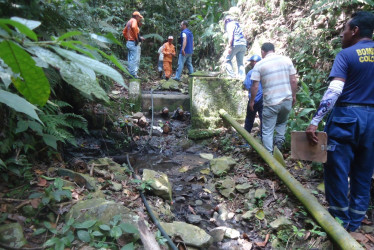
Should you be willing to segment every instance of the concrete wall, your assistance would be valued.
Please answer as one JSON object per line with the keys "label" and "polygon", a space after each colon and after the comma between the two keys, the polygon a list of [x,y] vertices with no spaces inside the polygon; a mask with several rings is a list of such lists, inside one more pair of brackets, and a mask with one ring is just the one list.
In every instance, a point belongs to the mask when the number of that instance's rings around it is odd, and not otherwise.
{"label": "concrete wall", "polygon": [[248,100],[248,93],[242,87],[243,83],[239,80],[213,77],[194,77],[190,78],[189,87],[190,98],[191,118],[192,128],[216,128],[223,125],[223,122],[218,113],[219,109],[224,109],[239,122],[244,122]]}

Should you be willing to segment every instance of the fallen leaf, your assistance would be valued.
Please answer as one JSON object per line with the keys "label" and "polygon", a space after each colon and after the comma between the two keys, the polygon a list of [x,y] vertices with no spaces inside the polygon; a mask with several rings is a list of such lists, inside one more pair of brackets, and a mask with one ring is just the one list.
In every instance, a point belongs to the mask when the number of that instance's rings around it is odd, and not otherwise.
{"label": "fallen leaf", "polygon": [[260,209],[256,212],[255,216],[257,219],[262,220],[265,218],[265,215],[262,209]]}
{"label": "fallen leaf", "polygon": [[71,195],[73,199],[74,198],[75,200],[79,200],[79,194],[77,192],[73,191]]}
{"label": "fallen leaf", "polygon": [[365,237],[366,236],[361,233],[359,233],[351,232],[350,235],[356,240],[362,243],[364,243],[368,242],[369,239]]}
{"label": "fallen leaf", "polygon": [[38,198],[36,199],[32,199],[30,202],[31,206],[35,209],[38,208],[39,205],[41,201],[42,200]]}
{"label": "fallen leaf", "polygon": [[374,237],[369,234],[365,234],[365,238],[366,236],[373,244],[374,242]]}
{"label": "fallen leaf", "polygon": [[47,180],[43,178],[39,178],[38,181],[37,186],[43,187],[47,185]]}
{"label": "fallen leaf", "polygon": [[189,170],[189,166],[184,166],[180,168],[179,171],[180,173],[184,173],[188,171]]}
{"label": "fallen leaf", "polygon": [[265,238],[265,241],[263,242],[255,242],[256,245],[260,247],[265,247],[269,239],[270,235],[271,234],[267,234]]}
{"label": "fallen leaf", "polygon": [[210,174],[210,170],[208,167],[207,169],[203,169],[199,172],[202,174],[206,174],[206,175]]}
{"label": "fallen leaf", "polygon": [[7,218],[11,220],[17,221],[18,223],[22,223],[26,221],[26,217],[16,214],[8,214],[8,217]]}
{"label": "fallen leaf", "polygon": [[102,178],[100,177],[97,179],[99,183],[102,183],[106,181]]}
{"label": "fallen leaf", "polygon": [[207,181],[207,179],[204,175],[199,177],[198,176],[197,181],[203,181],[205,184]]}
{"label": "fallen leaf", "polygon": [[203,191],[210,194],[212,193],[209,189],[205,188],[204,187]]}
{"label": "fallen leaf", "polygon": [[7,204],[1,204],[0,208],[0,212],[5,213],[7,212]]}
{"label": "fallen leaf", "polygon": [[196,213],[193,208],[189,205],[188,206],[189,211],[195,215],[196,215]]}
{"label": "fallen leaf", "polygon": [[40,170],[41,169],[37,169],[33,171],[38,175],[40,175],[44,174],[44,171]]}

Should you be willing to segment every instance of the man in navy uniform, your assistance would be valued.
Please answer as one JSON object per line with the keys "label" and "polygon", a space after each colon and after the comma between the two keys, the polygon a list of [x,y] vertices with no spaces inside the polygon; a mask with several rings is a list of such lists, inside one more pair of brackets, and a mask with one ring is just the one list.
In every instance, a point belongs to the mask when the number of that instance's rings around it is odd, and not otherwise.
{"label": "man in navy uniform", "polygon": [[374,13],[362,11],[353,14],[351,19],[346,23],[341,34],[343,50],[337,54],[329,78],[332,80],[322,99],[319,107],[309,126],[306,131],[310,143],[314,144],[318,142],[315,132],[319,123],[327,112],[332,111],[326,123],[325,130],[328,135],[328,159],[324,169],[324,174],[326,198],[329,204],[329,213],[343,221],[343,226],[350,232],[356,231],[364,218],[369,205],[371,180],[374,166],[372,160],[374,153],[374,43],[372,39],[374,26]]}

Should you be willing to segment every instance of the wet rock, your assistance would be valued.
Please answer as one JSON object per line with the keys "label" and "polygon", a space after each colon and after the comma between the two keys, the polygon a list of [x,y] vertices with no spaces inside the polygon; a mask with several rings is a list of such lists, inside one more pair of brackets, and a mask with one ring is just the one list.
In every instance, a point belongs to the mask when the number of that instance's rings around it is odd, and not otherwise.
{"label": "wet rock", "polygon": [[243,214],[241,218],[245,220],[249,220],[255,215],[256,211],[257,210],[250,210]]}
{"label": "wet rock", "polygon": [[173,237],[177,235],[179,235],[183,240],[186,245],[203,249],[208,249],[211,244],[212,244],[213,240],[213,238],[203,230],[196,226],[181,222],[176,221],[172,223],[167,223],[161,222],[161,226],[162,226],[169,236]]}
{"label": "wet rock", "polygon": [[283,227],[292,225],[292,222],[288,219],[286,217],[282,216],[270,223],[270,225],[273,229],[277,229]]}
{"label": "wet rock", "polygon": [[118,192],[122,190],[122,184],[114,182],[112,182],[111,189],[114,191]]}
{"label": "wet rock", "polygon": [[161,80],[160,83],[161,84],[160,88],[163,90],[179,90],[179,82],[172,79],[167,80],[169,81],[163,80]]}
{"label": "wet rock", "polygon": [[198,140],[207,139],[216,136],[220,135],[221,131],[222,130],[214,129],[191,129],[189,130],[188,131],[188,135],[187,135],[189,139],[194,140]]}
{"label": "wet rock", "polygon": [[137,123],[141,128],[143,128],[147,126],[148,124],[147,120],[145,116],[143,116],[140,118],[139,119]]}
{"label": "wet rock", "polygon": [[144,169],[143,171],[143,175],[142,180],[146,182],[149,182],[152,189],[151,192],[155,193],[154,194],[163,198],[172,200],[172,189],[167,175],[163,173],[154,171],[149,169]]}
{"label": "wet rock", "polygon": [[196,206],[200,206],[203,205],[203,201],[199,200],[196,200],[195,203]]}
{"label": "wet rock", "polygon": [[126,173],[126,168],[117,163],[110,158],[106,157],[102,158],[100,158],[93,160],[89,162],[89,165],[94,165],[94,168],[97,169],[103,170],[107,170],[114,175],[114,179],[119,181],[123,181],[128,179],[128,177]]}
{"label": "wet rock", "polygon": [[223,220],[221,221],[226,221],[228,218],[228,210],[225,205],[220,205],[218,209],[219,217],[219,219]]}
{"label": "wet rock", "polygon": [[363,225],[361,228],[363,232],[364,230],[364,234],[365,233],[369,234],[367,233],[373,233],[374,231],[374,227],[372,226]]}
{"label": "wet rock", "polygon": [[266,193],[267,193],[266,189],[257,189],[255,192],[255,198],[260,199],[264,197],[266,197]]}
{"label": "wet rock", "polygon": [[209,231],[209,234],[212,236],[213,240],[214,243],[219,242],[220,242],[224,239],[226,228],[227,227],[217,227]]}
{"label": "wet rock", "polygon": [[253,186],[249,183],[246,183],[242,184],[236,185],[236,187],[235,187],[238,192],[243,193],[247,193],[250,189]]}
{"label": "wet rock", "polygon": [[227,178],[221,181],[217,182],[216,187],[221,194],[222,195],[227,198],[229,198],[234,195],[235,187],[235,182],[234,180],[230,178]]}
{"label": "wet rock", "polygon": [[134,114],[133,114],[132,118],[135,119],[139,119],[145,116],[144,115],[142,112],[138,112]]}
{"label": "wet rock", "polygon": [[159,200],[153,205],[151,205],[152,209],[152,211],[154,211],[155,216],[160,220],[164,221],[165,222],[170,222],[174,220],[175,218],[175,217],[173,213],[169,204],[160,200]]}
{"label": "wet rock", "polygon": [[189,214],[188,216],[187,214],[187,221],[192,224],[198,224],[200,223],[202,219],[200,215]]}
{"label": "wet rock", "polygon": [[235,166],[236,162],[233,158],[229,157],[219,157],[221,158],[212,159],[210,162],[210,166],[212,171],[214,175],[219,176],[221,176],[227,174],[232,167]]}
{"label": "wet rock", "polygon": [[26,244],[27,243],[23,233],[23,229],[21,225],[18,223],[12,223],[8,224],[2,225],[0,227],[0,242],[14,248],[20,248]]}
{"label": "wet rock", "polygon": [[239,238],[240,236],[240,232],[238,230],[230,228],[226,228],[225,235],[226,238],[235,239]]}
{"label": "wet rock", "polygon": [[80,201],[74,205],[64,218],[67,222],[70,218],[74,218],[76,222],[81,222],[94,219],[104,224],[108,224],[112,220],[115,215],[120,215],[124,223],[130,223],[136,227],[136,223],[138,216],[129,209],[121,204],[111,201],[106,200],[101,198],[96,198],[87,200]]}
{"label": "wet rock", "polygon": [[184,198],[186,197],[180,196],[175,198],[175,202],[180,203],[185,202],[186,199]]}
{"label": "wet rock", "polygon": [[213,154],[205,153],[201,153],[199,154],[201,158],[209,160],[212,160],[214,158]]}
{"label": "wet rock", "polygon": [[96,184],[96,180],[88,175],[75,172],[71,170],[60,168],[58,169],[57,170],[57,174],[60,176],[67,176],[72,179],[74,180],[74,182],[81,186],[85,186],[88,190],[95,190]]}
{"label": "wet rock", "polygon": [[231,212],[230,211],[227,215],[227,219],[231,220],[232,219],[235,217],[235,213]]}

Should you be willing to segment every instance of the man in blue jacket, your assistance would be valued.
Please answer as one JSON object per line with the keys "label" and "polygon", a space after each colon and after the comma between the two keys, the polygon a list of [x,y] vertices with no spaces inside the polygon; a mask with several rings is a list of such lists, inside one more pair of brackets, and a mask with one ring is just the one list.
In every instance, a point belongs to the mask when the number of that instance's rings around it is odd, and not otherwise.
{"label": "man in blue jacket", "polygon": [[181,22],[180,27],[182,31],[181,32],[180,37],[181,49],[179,55],[178,62],[178,66],[175,77],[172,79],[179,81],[181,81],[180,80],[184,65],[186,63],[189,73],[189,74],[193,74],[192,57],[194,44],[193,43],[193,36],[192,32],[188,29],[188,22],[184,20],[184,21]]}
{"label": "man in blue jacket", "polygon": [[318,109],[306,131],[309,141],[313,144],[317,143],[318,139],[315,133],[321,120],[328,111],[332,110],[325,127],[328,137],[328,158],[324,168],[324,177],[326,198],[329,204],[329,213],[343,221],[343,226],[350,232],[357,230],[364,218],[369,205],[371,181],[374,167],[373,161],[374,149],[374,41],[372,40],[374,27],[374,13],[362,11],[353,14],[351,19],[346,23],[341,34],[343,50],[337,54],[329,77],[331,81],[321,101]]}
{"label": "man in blue jacket", "polygon": [[[247,133],[251,133],[251,132],[256,115],[258,113],[260,119],[261,125],[260,130],[262,127],[262,118],[263,100],[261,82],[259,85],[258,91],[255,98],[255,103],[253,109],[255,110],[251,111],[249,106],[251,98],[251,92],[252,80],[250,79],[252,74],[253,68],[257,62],[261,60],[261,57],[257,55],[253,55],[249,60],[250,61],[250,65],[252,68],[247,74],[245,79],[243,83],[244,87],[249,91],[248,95],[249,99],[247,107],[247,111],[244,128],[249,132]],[[260,133],[261,135],[261,130]]]}

